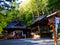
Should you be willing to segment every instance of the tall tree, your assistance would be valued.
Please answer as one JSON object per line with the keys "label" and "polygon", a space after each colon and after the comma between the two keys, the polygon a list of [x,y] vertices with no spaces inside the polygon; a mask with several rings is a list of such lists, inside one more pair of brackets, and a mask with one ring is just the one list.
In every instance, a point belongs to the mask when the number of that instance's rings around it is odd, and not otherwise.
{"label": "tall tree", "polygon": [[[16,9],[16,5],[15,6],[16,2],[14,1],[9,4],[8,4],[8,6],[5,6],[5,5],[2,6],[2,4],[0,3],[1,5],[0,5],[0,32],[2,32],[3,31],[3,27],[7,26],[8,22],[16,18],[19,12],[18,9]],[[4,4],[4,3],[6,3],[6,1],[1,2]],[[12,4],[9,10],[9,5]],[[6,7],[7,7],[7,8]],[[5,8],[6,8],[6,9]]]}
{"label": "tall tree", "polygon": [[48,7],[50,12],[54,12],[60,10],[60,0],[55,0],[51,1],[53,0],[48,0],[48,3],[47,7]]}
{"label": "tall tree", "polygon": [[[26,17],[25,18],[29,17],[30,16],[32,16],[32,21],[33,20],[34,20],[40,16],[41,12],[42,12],[42,13],[46,11],[47,0],[46,1],[44,0],[29,0],[25,2],[20,4],[19,9],[20,15],[19,15],[22,19],[21,15],[25,15],[24,14],[28,16]],[[28,20],[25,21],[30,22]],[[28,19],[29,19],[29,18],[28,18]],[[31,20],[31,19],[30,19],[30,20]]]}

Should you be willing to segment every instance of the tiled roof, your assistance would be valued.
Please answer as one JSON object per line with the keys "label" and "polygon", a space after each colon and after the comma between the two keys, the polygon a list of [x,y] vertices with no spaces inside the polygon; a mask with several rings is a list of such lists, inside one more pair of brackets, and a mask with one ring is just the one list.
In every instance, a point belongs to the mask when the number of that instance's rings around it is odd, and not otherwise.
{"label": "tiled roof", "polygon": [[4,30],[13,29],[26,29],[26,24],[22,23],[20,23],[22,22],[17,19],[14,20],[8,23],[8,24],[4,29],[3,27]]}

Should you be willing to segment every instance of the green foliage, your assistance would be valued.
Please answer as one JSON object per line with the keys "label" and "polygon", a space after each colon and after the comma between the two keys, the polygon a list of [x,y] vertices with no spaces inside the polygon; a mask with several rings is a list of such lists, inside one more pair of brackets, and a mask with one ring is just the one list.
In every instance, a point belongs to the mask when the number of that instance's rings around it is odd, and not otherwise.
{"label": "green foliage", "polygon": [[[33,17],[35,20],[38,16],[38,14],[39,14],[43,11],[41,10],[45,11],[46,10],[47,0],[46,1],[44,0],[29,0],[26,2],[21,4],[19,8],[20,18],[20,20],[25,20],[27,25],[30,25],[32,23]],[[31,16],[34,15],[34,17]]]}
{"label": "green foliage", "polygon": [[[35,20],[38,17],[38,14],[39,14],[39,17],[42,14],[42,12],[48,13],[49,11],[53,11],[53,10],[55,11],[60,9],[60,0],[54,0],[52,1],[52,0],[27,0],[25,3],[21,3],[21,5],[18,4],[16,4],[16,2],[15,1],[12,3],[12,7],[11,10],[5,10],[2,7],[0,7],[0,31],[4,30],[2,28],[6,26],[8,22],[18,17],[20,21],[21,20],[21,21],[25,21],[27,25],[30,25],[32,23],[32,19],[34,18]],[[32,16],[33,15],[33,17]],[[18,5],[18,6],[17,5]],[[17,7],[16,6],[17,6]],[[19,8],[18,8],[19,7]]]}
{"label": "green foliage", "polygon": [[17,9],[16,11],[13,5],[11,9],[12,10],[4,10],[3,7],[0,7],[0,32],[4,31],[3,30],[3,28],[7,26],[8,22],[16,18],[19,12]]}
{"label": "green foliage", "polygon": [[21,21],[25,21],[26,24],[29,25],[32,23],[31,13],[28,11],[26,11],[23,13],[22,14],[19,18]]}
{"label": "green foliage", "polygon": [[55,11],[60,10],[60,0],[55,0],[51,1],[53,0],[48,0],[48,5],[46,6],[50,9],[48,10]]}

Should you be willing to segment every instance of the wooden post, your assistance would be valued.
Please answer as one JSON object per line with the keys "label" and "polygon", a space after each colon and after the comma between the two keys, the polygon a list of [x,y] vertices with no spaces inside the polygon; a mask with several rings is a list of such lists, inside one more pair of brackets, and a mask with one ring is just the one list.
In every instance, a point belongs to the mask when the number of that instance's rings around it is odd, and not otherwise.
{"label": "wooden post", "polygon": [[55,28],[54,23],[53,21],[52,23],[52,27],[53,31],[54,41],[54,45],[57,45],[57,41],[56,32],[54,26]]}

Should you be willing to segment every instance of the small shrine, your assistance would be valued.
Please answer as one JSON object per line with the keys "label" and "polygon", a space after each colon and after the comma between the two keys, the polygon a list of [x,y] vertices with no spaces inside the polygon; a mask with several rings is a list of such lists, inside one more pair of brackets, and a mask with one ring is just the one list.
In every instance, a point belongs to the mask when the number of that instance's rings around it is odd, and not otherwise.
{"label": "small shrine", "polygon": [[[23,21],[18,21],[20,20],[16,19],[8,23],[8,25],[2,29],[4,30],[3,33],[5,33],[5,38],[7,35],[7,38],[11,38],[15,39],[18,38],[28,38],[30,34],[30,29],[28,29],[26,25]],[[28,36],[28,34],[29,34],[29,35]]]}

